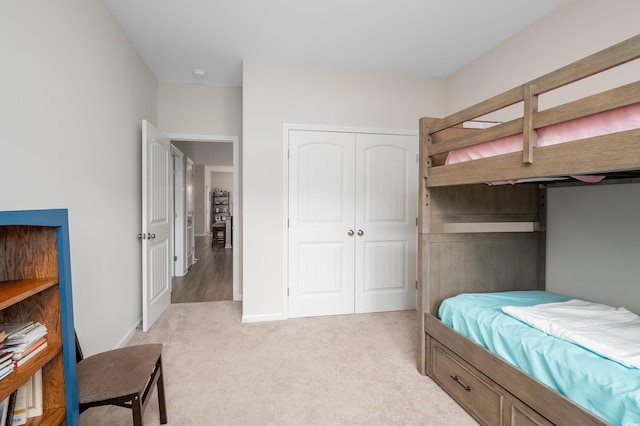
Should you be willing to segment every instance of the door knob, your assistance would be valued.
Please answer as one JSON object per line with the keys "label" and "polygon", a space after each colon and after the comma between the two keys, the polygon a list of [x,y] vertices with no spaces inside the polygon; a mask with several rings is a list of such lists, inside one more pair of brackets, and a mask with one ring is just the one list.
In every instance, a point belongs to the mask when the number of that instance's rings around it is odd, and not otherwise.
{"label": "door knob", "polygon": [[143,234],[145,233],[139,233],[141,234],[137,234],[137,238],[140,239],[154,239],[156,238],[156,234],[154,233],[149,233]]}
{"label": "door knob", "polygon": [[361,236],[365,233],[361,230],[358,230],[357,233],[358,236]]}
{"label": "door knob", "polygon": [[346,233],[350,236],[353,236],[354,235],[354,231],[352,230],[350,230]]}

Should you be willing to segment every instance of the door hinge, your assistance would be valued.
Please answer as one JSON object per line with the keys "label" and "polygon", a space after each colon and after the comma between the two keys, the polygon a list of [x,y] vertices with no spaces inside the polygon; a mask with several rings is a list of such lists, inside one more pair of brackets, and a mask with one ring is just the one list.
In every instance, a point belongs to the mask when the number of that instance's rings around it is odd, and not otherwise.
{"label": "door hinge", "polygon": [[416,291],[418,288],[418,282],[416,279],[415,285]]}
{"label": "door hinge", "polygon": [[178,260],[178,257],[176,256],[174,256],[174,262]]}
{"label": "door hinge", "polygon": [[289,286],[287,289],[287,297],[289,297],[290,291]]}
{"label": "door hinge", "polygon": [[417,218],[416,216],[416,226],[418,226],[419,222],[418,223],[419,219],[418,216]]}

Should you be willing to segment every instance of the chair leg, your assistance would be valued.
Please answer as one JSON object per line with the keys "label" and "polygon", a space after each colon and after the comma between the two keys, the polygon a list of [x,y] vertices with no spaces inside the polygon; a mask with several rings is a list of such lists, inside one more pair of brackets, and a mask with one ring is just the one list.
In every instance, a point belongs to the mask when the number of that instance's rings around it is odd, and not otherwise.
{"label": "chair leg", "polygon": [[134,426],[143,426],[142,410],[141,401],[140,395],[136,394],[131,402],[131,407],[133,415],[133,422]]}
{"label": "chair leg", "polygon": [[162,362],[160,357],[158,363],[159,367],[158,370],[157,391],[159,407],[160,419],[160,424],[167,424],[167,419],[164,388],[163,379]]}

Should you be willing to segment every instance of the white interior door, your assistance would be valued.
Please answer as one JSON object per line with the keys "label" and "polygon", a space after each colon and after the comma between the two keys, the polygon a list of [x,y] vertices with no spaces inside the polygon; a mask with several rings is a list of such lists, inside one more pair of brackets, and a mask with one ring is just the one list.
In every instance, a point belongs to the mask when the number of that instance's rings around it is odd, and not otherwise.
{"label": "white interior door", "polygon": [[355,138],[353,134],[345,133],[292,131],[289,136],[290,161],[289,166],[289,317],[353,313],[354,301],[353,281],[354,271],[353,255],[355,239],[353,233],[354,205],[353,201],[355,180],[353,167],[355,148]]}
{"label": "white interior door", "polygon": [[174,271],[173,276],[183,276],[187,273],[186,232],[186,222],[185,215],[186,211],[185,184],[185,179],[184,154],[173,145],[171,147],[174,166],[173,202],[174,214],[174,259]]}
{"label": "white interior door", "polygon": [[289,316],[294,317],[414,309],[416,301],[417,215],[417,143],[414,136],[308,131],[291,130],[289,134],[289,193],[288,264]]}
{"label": "white interior door", "polygon": [[159,316],[171,303],[171,249],[170,242],[172,213],[171,202],[171,180],[170,143],[169,139],[150,123],[143,119],[142,126],[142,268],[143,331],[147,331]]}
{"label": "white interior door", "polygon": [[187,244],[187,269],[191,267],[195,262],[195,225],[194,221],[195,219],[194,184],[194,163],[191,159],[187,157],[186,180],[186,203],[187,207],[186,220]]}
{"label": "white interior door", "polygon": [[355,313],[416,309],[417,250],[417,145],[415,136],[359,133],[356,137],[356,192],[355,309]]}

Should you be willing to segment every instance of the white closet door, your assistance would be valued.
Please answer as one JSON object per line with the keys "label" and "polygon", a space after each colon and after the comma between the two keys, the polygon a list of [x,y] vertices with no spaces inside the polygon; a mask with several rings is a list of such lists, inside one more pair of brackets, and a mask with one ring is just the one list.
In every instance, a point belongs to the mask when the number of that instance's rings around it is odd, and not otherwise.
{"label": "white closet door", "polygon": [[355,304],[355,313],[414,309],[416,305],[417,245],[417,145],[415,136],[368,134],[359,133],[356,137],[356,197]]}
{"label": "white closet door", "polygon": [[354,194],[355,180],[354,171],[355,135],[351,133],[291,131],[289,137],[289,305],[289,317],[343,314],[354,312],[354,246],[355,236],[348,234],[354,225]]}

